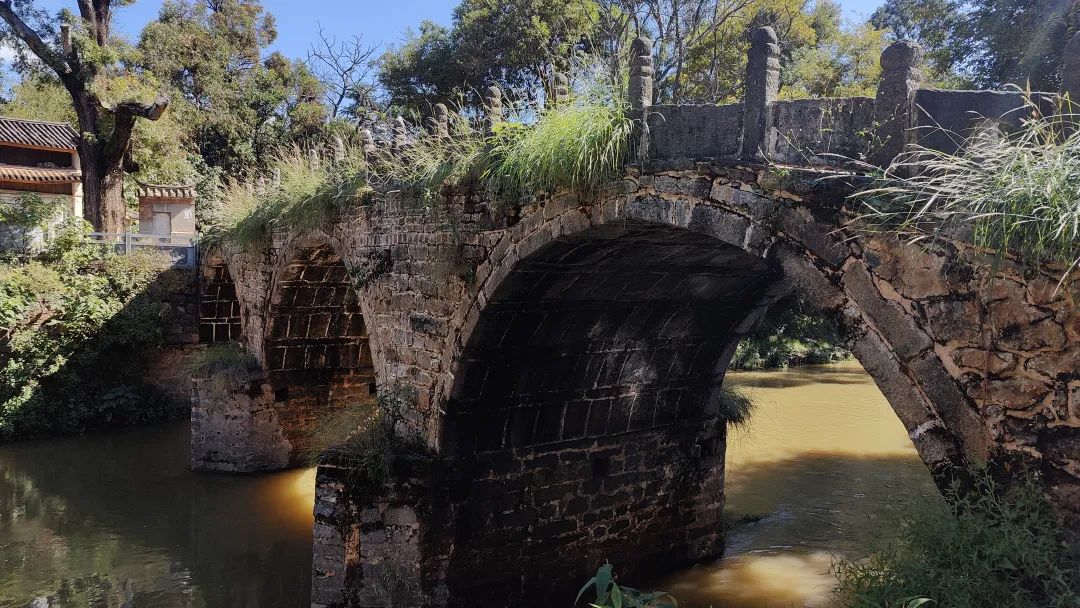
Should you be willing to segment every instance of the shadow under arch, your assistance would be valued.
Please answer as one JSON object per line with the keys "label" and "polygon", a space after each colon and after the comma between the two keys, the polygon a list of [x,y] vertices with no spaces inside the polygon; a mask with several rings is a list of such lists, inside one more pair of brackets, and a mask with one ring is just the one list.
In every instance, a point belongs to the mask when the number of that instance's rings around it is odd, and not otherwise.
{"label": "shadow under arch", "polygon": [[313,234],[293,239],[281,253],[279,265],[272,276],[266,316],[266,331],[262,346],[264,365],[273,395],[274,408],[285,435],[291,444],[293,462],[306,449],[310,427],[325,413],[374,396],[377,391],[375,366],[367,324],[357,292],[351,281],[345,262],[327,237]]}
{"label": "shadow under arch", "polygon": [[716,556],[722,549],[723,474],[726,406],[720,390],[727,365],[749,317],[781,276],[763,259],[711,236],[655,222],[631,219],[596,226],[551,240],[517,262],[490,297],[462,351],[443,421],[440,452],[452,461],[454,485],[449,497],[454,550],[445,563],[449,607],[527,599],[538,592],[569,601],[587,573],[608,559],[629,578]]}

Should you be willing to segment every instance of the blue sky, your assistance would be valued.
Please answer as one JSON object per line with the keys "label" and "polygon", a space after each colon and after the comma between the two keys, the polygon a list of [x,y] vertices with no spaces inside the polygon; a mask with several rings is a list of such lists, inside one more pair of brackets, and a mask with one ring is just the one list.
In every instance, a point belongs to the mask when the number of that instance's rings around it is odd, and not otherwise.
{"label": "blue sky", "polygon": [[[277,17],[279,36],[275,48],[292,57],[304,57],[320,26],[330,34],[342,39],[359,33],[368,43],[383,44],[396,42],[408,27],[414,27],[425,19],[449,25],[452,9],[459,0],[263,0],[263,4]],[[162,0],[137,0],[133,5],[117,10],[117,24],[120,29],[134,39],[146,23],[156,17]],[[865,19],[883,0],[839,0],[849,17]],[[56,10],[65,6],[75,9],[75,0],[38,0],[38,5],[49,10]]]}

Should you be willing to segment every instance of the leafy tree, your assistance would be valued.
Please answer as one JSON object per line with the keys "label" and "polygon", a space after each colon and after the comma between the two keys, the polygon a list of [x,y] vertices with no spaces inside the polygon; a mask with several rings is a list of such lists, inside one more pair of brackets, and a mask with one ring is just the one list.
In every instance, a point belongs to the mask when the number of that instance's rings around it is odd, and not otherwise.
{"label": "leafy tree", "polygon": [[566,2],[562,0],[463,0],[454,11],[454,34],[457,58],[468,84],[477,90],[494,81],[524,97],[535,97],[536,92],[543,89],[553,70],[569,70],[571,56],[590,35],[591,14],[597,9],[592,2]]}
{"label": "leafy tree", "polygon": [[453,27],[449,29],[431,22],[422,23],[418,32],[409,32],[403,43],[389,49],[380,59],[379,81],[386,91],[390,105],[421,111],[432,103],[453,101],[464,95],[466,102],[478,102],[478,92],[491,84],[498,84],[509,94],[532,100],[539,99],[551,78],[552,70],[569,70],[574,53],[587,47],[596,17],[596,4],[590,0],[566,2],[559,0],[465,0],[455,9]]}
{"label": "leafy tree", "polygon": [[927,49],[931,68],[938,78],[982,88],[998,88],[1007,84],[1029,86],[1034,90],[1054,91],[1060,87],[1062,52],[1070,34],[1080,26],[1080,5],[1071,0],[889,0],[871,16],[875,27],[888,28],[894,37],[916,39]]}
{"label": "leafy tree", "polygon": [[144,29],[139,44],[146,69],[170,85],[175,92],[177,120],[183,127],[191,146],[208,165],[231,175],[242,176],[252,172],[280,147],[305,143],[315,137],[327,115],[322,103],[323,87],[306,65],[275,53],[263,59],[263,53],[277,36],[275,20],[257,0],[221,0],[194,2],[187,0],[166,0],[157,20]]}
{"label": "leafy tree", "polygon": [[1060,88],[1062,53],[1068,39],[1069,21],[1080,19],[1080,6],[1071,0],[974,0],[969,15],[973,53],[967,65],[975,85],[982,88],[996,87],[1009,83],[1030,87],[1034,90],[1055,91]]}
{"label": "leafy tree", "polygon": [[[710,103],[734,101],[741,97],[749,44],[747,34],[753,29],[764,26],[771,26],[776,30],[786,66],[791,63],[791,57],[797,50],[817,43],[822,27],[815,26],[815,20],[839,27],[839,8],[835,9],[835,20],[822,19],[826,11],[831,19],[833,3],[824,0],[816,4],[814,10],[808,10],[805,0],[753,0],[749,2],[733,2],[722,14],[722,22],[710,23],[705,29],[705,34],[695,38],[686,53],[686,63],[682,71],[668,72],[671,76],[658,80],[659,99],[675,101],[677,93],[683,102]],[[657,43],[658,53],[663,57],[665,44],[678,46],[676,42]],[[685,82],[676,87],[679,78]]]}
{"label": "leafy tree", "polygon": [[965,18],[964,5],[961,0],[887,0],[871,15],[870,22],[875,28],[888,30],[893,38],[899,40],[907,39],[919,42],[925,50],[927,62],[935,79],[959,78],[957,69],[971,51],[972,43],[968,23]]}
{"label": "leafy tree", "polygon": [[428,104],[450,101],[454,96],[454,92],[466,82],[466,76],[458,63],[457,48],[450,30],[431,21],[423,21],[418,32],[408,31],[404,43],[390,48],[379,60],[380,68],[378,78],[380,85],[385,89],[389,105],[407,108],[422,109]]}
{"label": "leafy tree", "polygon": [[20,66],[28,66],[31,54],[46,69],[52,72],[71,98],[81,135],[78,146],[82,167],[86,216],[98,230],[112,232],[124,230],[126,207],[123,196],[124,160],[129,151],[138,118],[158,120],[168,105],[168,99],[157,93],[155,83],[129,67],[132,56],[129,48],[111,35],[112,9],[129,4],[134,0],[78,0],[78,16],[68,11],[62,11],[58,20],[70,30],[70,38],[57,32],[54,19],[36,6],[33,0],[0,0],[0,17],[7,26],[1,35],[20,50]]}
{"label": "leafy tree", "polygon": [[811,22],[816,34],[816,43],[796,49],[782,71],[782,94],[788,98],[804,98],[874,96],[880,77],[880,56],[887,43],[886,32],[867,23],[857,26],[843,25],[838,5],[831,2],[819,2],[812,14]]}

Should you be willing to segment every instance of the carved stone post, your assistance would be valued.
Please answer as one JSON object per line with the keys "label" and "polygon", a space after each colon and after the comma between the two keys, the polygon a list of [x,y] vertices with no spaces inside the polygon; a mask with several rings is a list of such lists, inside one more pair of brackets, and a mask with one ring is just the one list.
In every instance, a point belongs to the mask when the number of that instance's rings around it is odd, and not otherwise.
{"label": "carved stone post", "polygon": [[743,124],[743,133],[740,157],[749,160],[767,160],[770,155],[772,146],[769,123],[770,105],[776,101],[779,91],[780,52],[775,31],[770,27],[763,27],[753,31],[750,37],[751,44],[748,59],[745,88]]}
{"label": "carved stone post", "polygon": [[333,140],[334,162],[335,164],[339,164],[344,161],[346,152],[343,140],[339,137],[335,136]]}
{"label": "carved stone post", "polygon": [[281,172],[280,168],[274,168],[272,172],[271,180],[271,184],[274,189],[279,188],[281,184]]}
{"label": "carved stone post", "polygon": [[361,144],[365,162],[370,163],[375,162],[376,153],[376,149],[373,134],[370,129],[363,129],[361,132]]}
{"label": "carved stone post", "polygon": [[487,133],[490,134],[494,132],[495,126],[503,121],[503,112],[502,93],[499,87],[492,85],[487,88],[485,92],[484,102],[485,110],[485,125]]}
{"label": "carved stone post", "polygon": [[569,81],[566,75],[559,73],[555,73],[553,81],[553,105],[556,107],[563,105],[569,101],[570,97]]}
{"label": "carved stone post", "polygon": [[1066,45],[1063,54],[1062,79],[1062,92],[1067,94],[1074,107],[1070,112],[1075,113],[1080,113],[1080,29],[1070,39]]}
{"label": "carved stone post", "polygon": [[401,153],[404,149],[407,143],[406,126],[403,116],[399,116],[394,120],[393,131],[393,152],[397,154]]}
{"label": "carved stone post", "polygon": [[449,139],[449,115],[447,107],[441,103],[436,103],[433,108],[433,113],[431,127],[431,131],[434,136],[441,140],[445,140]]}
{"label": "carved stone post", "polygon": [[652,105],[653,95],[653,85],[654,67],[652,53],[652,41],[647,37],[639,36],[632,43],[630,49],[631,58],[630,63],[629,96],[632,111],[639,112]]}
{"label": "carved stone post", "polygon": [[903,152],[906,146],[914,137],[913,129],[916,124],[915,97],[922,75],[919,66],[923,51],[916,42],[904,40],[895,42],[884,50],[881,57],[882,77],[876,96],[874,116],[874,128],[877,150],[872,152],[870,161],[875,165],[886,167]]}
{"label": "carved stone post", "polygon": [[309,165],[312,170],[318,170],[320,167],[320,156],[318,150],[313,148],[308,151]]}
{"label": "carved stone post", "polygon": [[652,104],[653,99],[654,73],[654,67],[652,53],[652,41],[647,37],[639,36],[631,44],[630,69],[628,91],[632,116],[640,121],[635,125],[638,133],[634,144],[636,148],[635,155],[638,160],[645,160],[649,152],[649,138],[648,109]]}

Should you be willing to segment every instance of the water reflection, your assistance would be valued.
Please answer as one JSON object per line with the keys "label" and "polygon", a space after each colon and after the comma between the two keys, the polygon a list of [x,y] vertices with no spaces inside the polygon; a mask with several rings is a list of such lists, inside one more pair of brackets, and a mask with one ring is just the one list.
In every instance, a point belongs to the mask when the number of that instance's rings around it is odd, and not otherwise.
{"label": "water reflection", "polygon": [[908,504],[938,495],[904,428],[869,377],[855,362],[787,371],[732,374],[729,381],[746,389],[758,406],[749,424],[732,432],[728,446],[727,505],[733,517],[753,515],[761,520],[736,526],[729,532],[726,556],[717,563],[700,566],[657,584],[676,595],[689,608],[719,607],[744,608],[818,607],[836,605],[832,592],[835,582],[829,571],[835,555],[861,555],[881,540],[883,530],[893,529]]}
{"label": "water reflection", "polygon": [[314,471],[297,471],[258,477],[199,476],[187,470],[188,424],[178,424],[92,437],[22,443],[0,448],[0,608],[134,607],[157,608],[220,606],[258,608],[303,606],[308,603]]}

